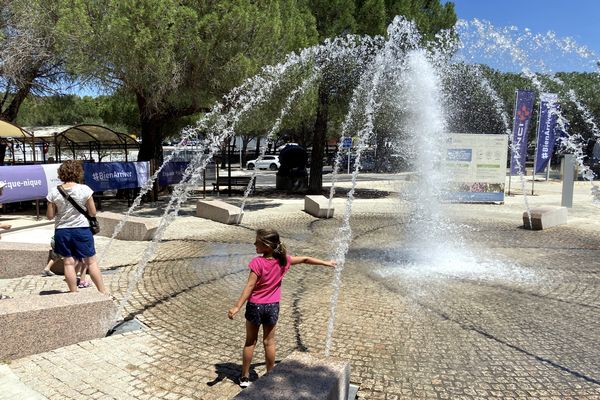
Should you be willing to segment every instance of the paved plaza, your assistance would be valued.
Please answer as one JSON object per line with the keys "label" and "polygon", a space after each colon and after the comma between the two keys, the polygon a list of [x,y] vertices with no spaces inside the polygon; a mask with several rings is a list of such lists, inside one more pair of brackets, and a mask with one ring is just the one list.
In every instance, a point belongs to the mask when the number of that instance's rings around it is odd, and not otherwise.
{"label": "paved plaza", "polygon": [[[504,205],[449,204],[442,206],[452,225],[445,233],[452,243],[449,249],[415,243],[411,229],[412,204],[402,195],[410,181],[376,180],[360,182],[351,218],[353,239],[347,256],[337,308],[332,355],[351,362],[351,382],[359,386],[359,399],[484,399],[495,398],[576,399],[600,399],[600,216],[589,195],[589,183],[577,181],[574,207],[569,210],[569,224],[542,231],[529,231],[522,228],[523,195],[508,196]],[[125,315],[135,316],[144,328],[78,344],[0,364],[0,399],[15,399],[18,387],[29,391],[20,398],[83,399],[229,399],[240,391],[236,381],[240,373],[244,328],[243,314],[230,321],[225,314],[240,295],[248,275],[247,263],[254,255],[254,230],[260,227],[277,228],[292,254],[332,258],[346,201],[341,192],[334,202],[336,217],[323,221],[304,213],[302,197],[262,196],[260,191],[250,199],[241,226],[228,226],[195,217],[191,201],[170,226],[125,308]],[[324,354],[334,271],[320,266],[294,265],[284,280],[280,320],[277,333],[277,359],[296,351]],[[118,299],[123,296],[148,243],[114,241],[101,266],[110,290]],[[0,280],[0,292],[16,297],[67,287],[61,277],[28,276],[23,278]],[[536,196],[527,196],[528,205],[560,205],[560,182],[536,182]],[[263,348],[258,342],[250,380],[265,374]],[[96,237],[99,255],[108,243],[108,238]],[[157,217],[152,207],[144,207],[137,215]]]}

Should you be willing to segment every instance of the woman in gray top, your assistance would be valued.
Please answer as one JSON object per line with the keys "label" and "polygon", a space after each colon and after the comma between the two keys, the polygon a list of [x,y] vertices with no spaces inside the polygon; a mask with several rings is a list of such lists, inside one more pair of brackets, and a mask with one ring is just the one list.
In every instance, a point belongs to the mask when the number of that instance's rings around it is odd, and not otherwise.
{"label": "woman in gray top", "polygon": [[[82,260],[88,268],[88,272],[98,291],[105,294],[109,294],[104,285],[101,273],[95,255],[94,239],[90,227],[88,219],[81,213],[59,192],[58,188],[52,188],[47,196],[48,206],[46,215],[48,219],[55,219],[55,252],[64,258],[64,272],[67,284],[70,292],[76,292],[77,288],[75,267],[76,259]],[[63,182],[61,186],[66,193],[70,197],[80,206],[87,211],[90,216],[96,216],[96,208],[92,197],[93,191],[86,185],[77,183],[83,178],[83,169],[80,162],[73,160],[66,160],[58,169],[58,178]]]}

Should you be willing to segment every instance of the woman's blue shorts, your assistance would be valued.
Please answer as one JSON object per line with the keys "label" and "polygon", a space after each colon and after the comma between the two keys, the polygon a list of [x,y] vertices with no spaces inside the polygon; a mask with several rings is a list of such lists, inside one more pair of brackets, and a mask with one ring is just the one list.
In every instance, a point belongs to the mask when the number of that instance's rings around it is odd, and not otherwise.
{"label": "woman's blue shorts", "polygon": [[72,257],[77,259],[81,259],[93,256],[96,254],[94,243],[94,239],[90,228],[66,228],[56,229],[54,237],[55,241],[55,247],[54,251],[58,254],[64,257]]}

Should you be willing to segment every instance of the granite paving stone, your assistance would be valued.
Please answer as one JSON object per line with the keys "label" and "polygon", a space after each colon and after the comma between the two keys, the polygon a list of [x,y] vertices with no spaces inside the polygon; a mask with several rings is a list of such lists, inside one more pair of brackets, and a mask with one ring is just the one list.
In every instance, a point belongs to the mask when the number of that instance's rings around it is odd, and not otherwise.
{"label": "granite paving stone", "polygon": [[[566,399],[600,399],[600,262],[600,221],[596,221],[597,207],[581,200],[570,212],[568,225],[535,232],[521,228],[522,197],[508,198],[505,205],[444,204],[443,209],[452,219],[450,233],[470,255],[453,264],[421,265],[412,255],[433,253],[435,249],[411,246],[413,209],[401,192],[408,182],[377,182],[377,189],[390,192],[377,198],[356,198],[351,221],[353,237],[345,263],[337,306],[331,355],[351,362],[351,382],[359,385],[358,399]],[[170,225],[123,308],[123,317],[134,318],[144,324],[141,330],[110,336],[15,360],[7,365],[20,382],[49,399],[229,399],[237,394],[244,334],[243,314],[230,321],[225,314],[237,299],[248,277],[247,263],[254,255],[254,230],[260,227],[277,228],[292,254],[332,258],[345,204],[344,197],[335,198],[336,217],[324,221],[303,213],[303,198],[261,199],[259,195],[248,203],[241,226],[224,225],[193,217],[193,201],[185,205],[180,216]],[[333,270],[316,266],[293,266],[284,280],[280,319],[277,329],[277,359],[300,350],[323,355],[331,309]],[[121,301],[139,269],[138,262],[149,243],[113,241],[101,267],[107,284],[117,301]],[[66,289],[62,277],[30,276],[0,281],[0,292],[16,296],[34,295],[41,291]],[[552,182],[535,184],[540,195],[530,200],[533,205],[554,202],[556,185]],[[259,339],[250,378],[254,380],[266,372],[262,345]],[[162,210],[147,207],[139,212],[155,216]],[[108,238],[99,238],[98,247],[109,244]]]}

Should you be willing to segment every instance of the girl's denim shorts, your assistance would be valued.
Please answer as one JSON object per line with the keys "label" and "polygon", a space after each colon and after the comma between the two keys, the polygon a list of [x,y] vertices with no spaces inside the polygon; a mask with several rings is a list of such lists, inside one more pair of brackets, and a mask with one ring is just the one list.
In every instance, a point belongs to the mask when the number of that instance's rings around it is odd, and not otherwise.
{"label": "girl's denim shorts", "polygon": [[279,310],[279,302],[274,303],[260,304],[253,303],[247,302],[245,314],[245,318],[253,324],[257,326],[262,325],[276,325],[278,320]]}

